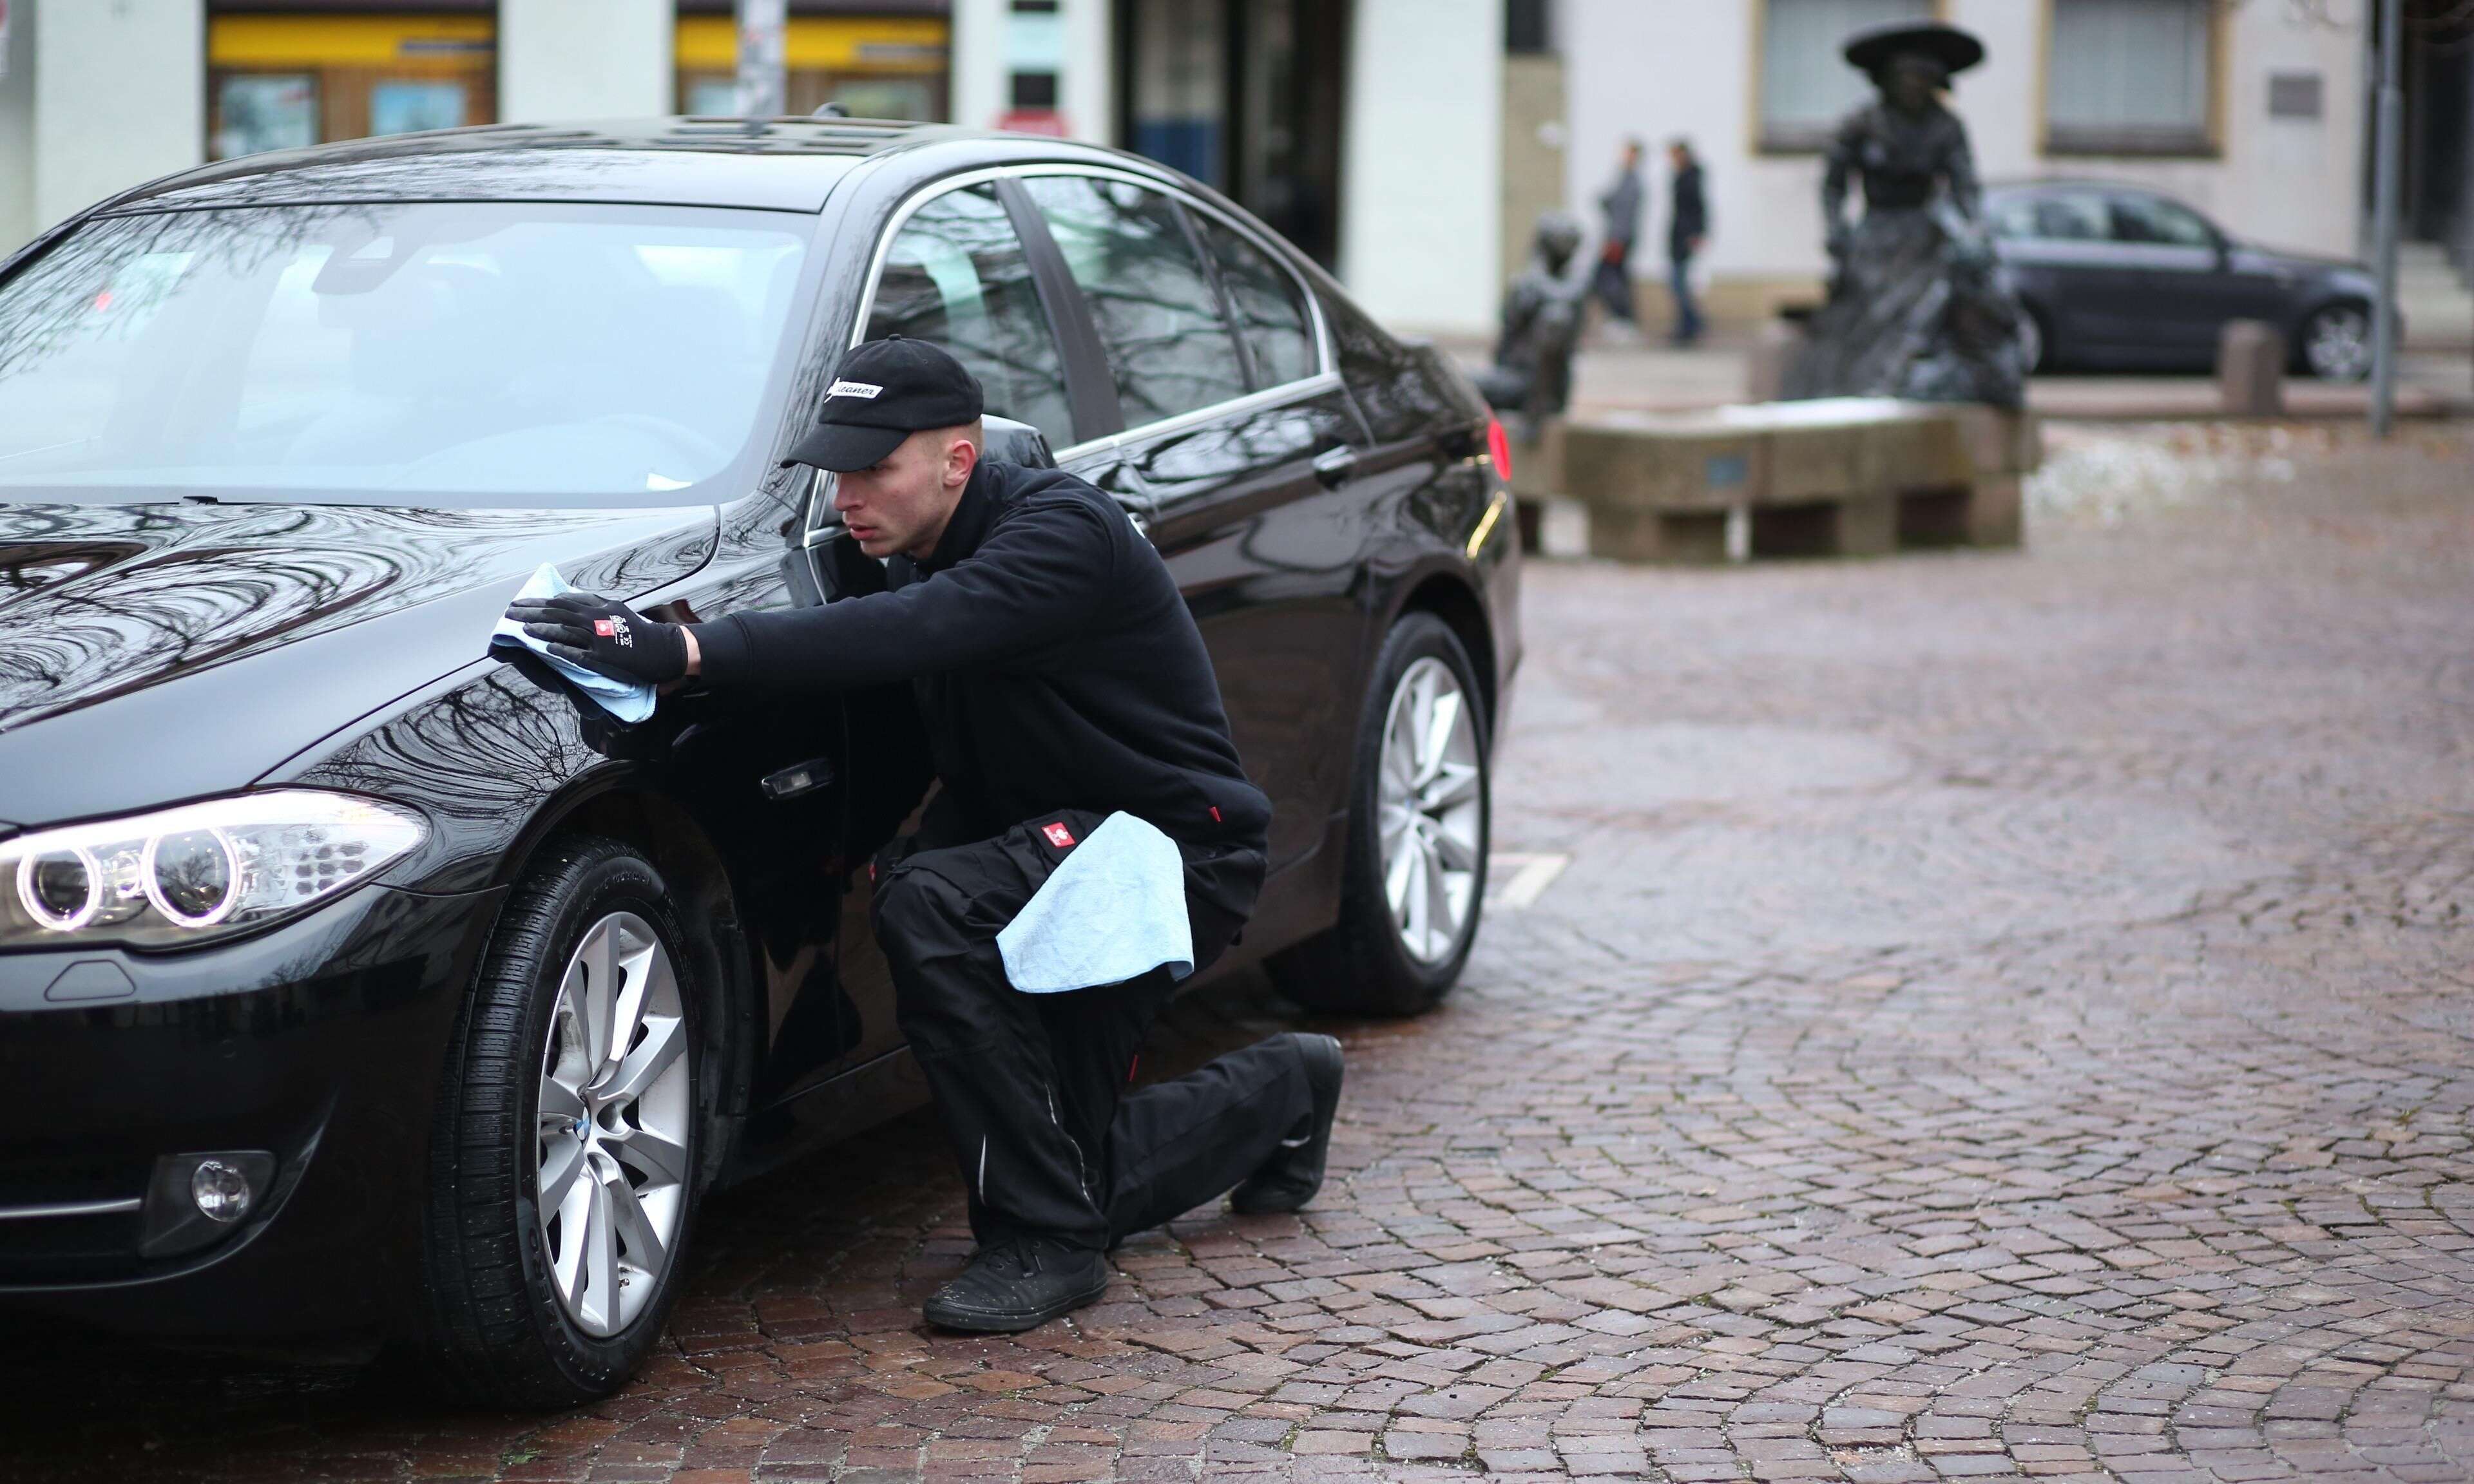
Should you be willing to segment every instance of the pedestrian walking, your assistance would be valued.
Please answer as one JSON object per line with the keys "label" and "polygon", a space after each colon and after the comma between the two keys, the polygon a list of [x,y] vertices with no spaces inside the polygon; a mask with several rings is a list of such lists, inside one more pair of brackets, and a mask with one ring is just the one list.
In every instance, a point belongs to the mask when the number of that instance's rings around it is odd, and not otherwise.
{"label": "pedestrian walking", "polygon": [[1709,222],[1701,166],[1687,139],[1679,136],[1669,141],[1668,156],[1671,174],[1668,233],[1669,281],[1676,315],[1670,340],[1681,347],[1695,343],[1702,334],[1705,325],[1693,296],[1689,267],[1708,237]]}
{"label": "pedestrian walking", "polygon": [[1629,265],[1639,231],[1645,193],[1640,172],[1645,148],[1636,139],[1625,142],[1615,181],[1598,198],[1604,223],[1599,259],[1592,274],[1592,291],[1605,306],[1610,326],[1620,325],[1628,332],[1638,332]]}
{"label": "pedestrian walking", "polygon": [[982,386],[942,347],[898,337],[854,347],[837,370],[816,426],[789,458],[837,474],[835,507],[862,554],[887,562],[885,589],[818,605],[670,626],[588,593],[516,604],[508,614],[562,658],[626,679],[757,696],[910,682],[939,787],[915,832],[887,846],[871,865],[873,921],[897,988],[897,1018],[928,1081],[965,1184],[977,1255],[924,1305],[931,1323],[966,1331],[1023,1331],[1100,1298],[1114,1243],[1230,1191],[1240,1212],[1295,1211],[1320,1189],[1343,1073],[1340,1043],[1325,1035],[1276,1035],[1177,1079],[1128,1092],[1144,1035],[1184,970],[1202,969],[1229,945],[1250,914],[1265,873],[1269,802],[1244,776],[1201,635],[1162,559],[1117,505],[1077,475],[984,460]]}

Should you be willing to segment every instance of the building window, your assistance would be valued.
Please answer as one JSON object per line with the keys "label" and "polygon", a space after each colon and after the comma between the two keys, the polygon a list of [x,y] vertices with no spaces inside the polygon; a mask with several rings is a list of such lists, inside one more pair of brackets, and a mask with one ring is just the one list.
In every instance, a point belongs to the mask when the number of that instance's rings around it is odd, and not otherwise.
{"label": "building window", "polygon": [[1824,147],[1839,118],[1871,96],[1870,81],[1845,62],[1839,48],[1850,34],[1863,27],[1891,22],[1929,20],[1935,14],[1932,0],[1767,0],[1759,18],[1759,146],[1768,151],[1812,151]]}
{"label": "building window", "polygon": [[2052,154],[2191,155],[2213,152],[2213,60],[2216,0],[2050,0],[2045,148]]}

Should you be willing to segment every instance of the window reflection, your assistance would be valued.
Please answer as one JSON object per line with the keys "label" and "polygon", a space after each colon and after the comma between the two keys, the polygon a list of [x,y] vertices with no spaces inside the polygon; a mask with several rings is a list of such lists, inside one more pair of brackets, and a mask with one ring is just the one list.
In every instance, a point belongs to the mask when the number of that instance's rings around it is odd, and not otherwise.
{"label": "window reflection", "polygon": [[1237,348],[1173,200],[1125,182],[1079,177],[1035,177],[1025,180],[1089,306],[1108,359],[1128,427],[1135,427],[1246,395],[1248,389]]}
{"label": "window reflection", "polygon": [[1036,425],[1055,448],[1076,443],[1066,395],[1061,359],[1035,290],[1023,247],[991,186],[975,186],[936,196],[911,216],[892,242],[874,299],[865,337],[873,340],[895,334],[934,342],[953,352],[981,382],[986,397],[986,412]]}
{"label": "window reflection", "polygon": [[1251,357],[1258,386],[1269,387],[1305,378],[1319,371],[1308,311],[1297,279],[1235,229],[1216,220],[1196,213],[1195,219],[1213,255],[1240,334]]}

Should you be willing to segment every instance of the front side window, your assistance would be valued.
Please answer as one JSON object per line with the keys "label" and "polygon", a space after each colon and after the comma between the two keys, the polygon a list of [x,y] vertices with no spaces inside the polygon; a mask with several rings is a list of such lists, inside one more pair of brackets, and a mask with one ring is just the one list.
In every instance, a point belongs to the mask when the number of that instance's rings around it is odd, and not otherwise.
{"label": "front side window", "polygon": [[1273,387],[1312,376],[1319,371],[1319,358],[1305,299],[1296,278],[1243,234],[1216,219],[1196,212],[1194,219],[1214,259],[1240,335],[1253,363],[1258,387]]}
{"label": "front side window", "polygon": [[1092,314],[1110,365],[1127,426],[1136,427],[1247,395],[1248,385],[1217,296],[1180,219],[1179,207],[1167,196],[1121,181],[1050,175],[1022,182],[1039,207]]}
{"label": "front side window", "polygon": [[2202,153],[2209,148],[2211,50],[2214,0],[2051,0],[2046,129],[2048,149],[2055,153]]}
{"label": "front side window", "polygon": [[246,497],[446,503],[692,503],[686,491],[749,465],[804,260],[804,221],[770,212],[435,203],[233,208],[90,221],[0,287],[0,492],[30,488],[227,491]]}
{"label": "front side window", "polygon": [[1932,0],[1766,0],[1760,17],[1759,98],[1761,149],[1805,152],[1824,147],[1840,117],[1874,95],[1869,80],[1843,61],[1839,48],[1847,36],[1860,28],[1892,22],[1930,20],[1934,12]]}
{"label": "front side window", "polygon": [[864,338],[878,339],[894,334],[934,342],[952,352],[981,381],[988,413],[1034,425],[1058,448],[1075,443],[1061,356],[1039,299],[1023,245],[992,186],[983,184],[945,192],[914,211],[892,241],[873,299]]}

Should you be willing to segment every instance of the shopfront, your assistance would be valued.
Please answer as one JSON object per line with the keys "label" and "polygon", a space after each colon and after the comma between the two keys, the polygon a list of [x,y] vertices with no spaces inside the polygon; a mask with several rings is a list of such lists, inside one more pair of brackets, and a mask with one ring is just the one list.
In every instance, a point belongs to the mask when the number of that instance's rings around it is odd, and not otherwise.
{"label": "shopfront", "polygon": [[346,139],[496,122],[497,24],[494,12],[466,11],[432,13],[212,13],[207,30],[207,141],[209,157],[220,158]]}

